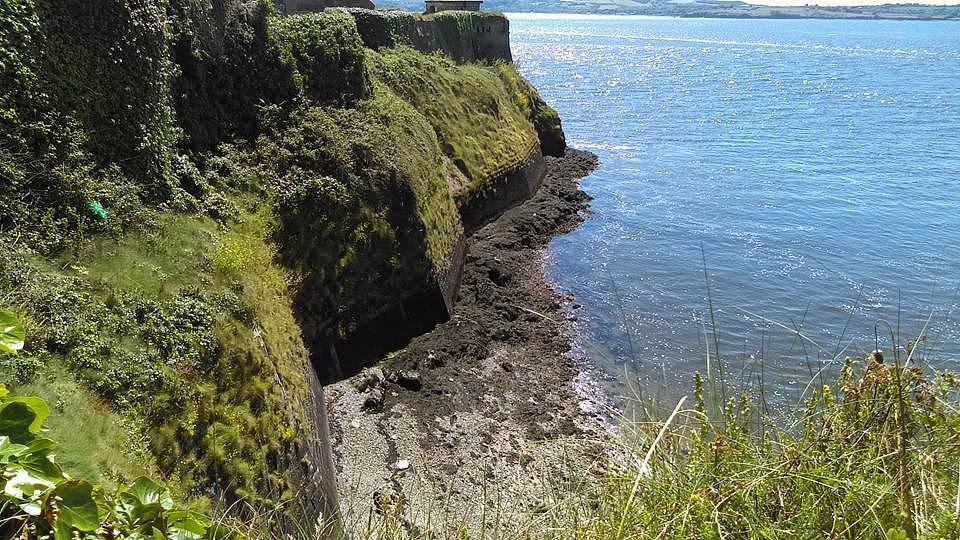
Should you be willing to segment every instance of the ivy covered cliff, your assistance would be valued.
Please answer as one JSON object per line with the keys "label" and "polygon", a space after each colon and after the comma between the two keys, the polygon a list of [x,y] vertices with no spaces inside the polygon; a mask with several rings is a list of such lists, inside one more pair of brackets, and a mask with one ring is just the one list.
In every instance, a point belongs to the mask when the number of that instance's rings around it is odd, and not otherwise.
{"label": "ivy covered cliff", "polygon": [[[323,482],[321,380],[332,380],[448,316],[456,286],[464,232],[535,189],[541,153],[563,153],[564,145],[558,117],[509,63],[508,34],[481,37],[491,26],[507,29],[507,20],[497,14],[451,13],[431,17],[342,10],[285,16],[270,2],[233,0],[11,0],[0,8],[0,231],[0,302],[26,322],[28,339],[20,355],[0,354],[0,379],[57,405],[48,420],[64,466],[110,487],[146,472],[168,481],[177,495],[212,504],[274,505],[320,489]],[[288,504],[314,517],[320,509]]]}

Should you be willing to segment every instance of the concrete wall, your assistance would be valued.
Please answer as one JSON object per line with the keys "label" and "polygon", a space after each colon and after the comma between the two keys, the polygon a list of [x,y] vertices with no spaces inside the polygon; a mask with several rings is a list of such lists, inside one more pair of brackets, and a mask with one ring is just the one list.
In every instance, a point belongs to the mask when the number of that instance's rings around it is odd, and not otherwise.
{"label": "concrete wall", "polygon": [[482,186],[473,190],[466,194],[455,199],[461,214],[464,229],[469,233],[478,229],[510,208],[532,196],[539,188],[545,176],[546,164],[538,145],[526,161],[520,165],[484,182]]}
{"label": "concrete wall", "polygon": [[479,0],[461,0],[457,1],[451,0],[425,0],[425,13],[435,13],[439,11],[452,10],[479,11],[482,2]]}

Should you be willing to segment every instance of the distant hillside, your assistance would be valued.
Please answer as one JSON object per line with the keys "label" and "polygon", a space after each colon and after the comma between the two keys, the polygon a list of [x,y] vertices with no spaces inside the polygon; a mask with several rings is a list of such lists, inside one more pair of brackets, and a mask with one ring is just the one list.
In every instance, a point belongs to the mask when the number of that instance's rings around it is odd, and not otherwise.
{"label": "distant hillside", "polygon": [[[919,4],[889,4],[877,6],[820,6],[780,7],[755,5],[737,1],[713,0],[698,0],[674,2],[660,1],[626,0],[486,0],[483,5],[485,9],[506,12],[529,12],[591,14],[616,14],[727,18],[798,18],[853,19],[934,20],[960,20],[960,5],[942,6]],[[423,10],[423,2],[415,0],[381,0],[375,3],[381,8],[395,7],[416,11]]]}

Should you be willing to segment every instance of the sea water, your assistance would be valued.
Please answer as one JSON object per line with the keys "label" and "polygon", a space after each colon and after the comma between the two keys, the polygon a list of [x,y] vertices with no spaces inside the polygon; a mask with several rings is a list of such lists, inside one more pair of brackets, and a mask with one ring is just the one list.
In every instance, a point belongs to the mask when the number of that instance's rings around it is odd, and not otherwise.
{"label": "sea water", "polygon": [[821,369],[828,372],[847,356],[859,358],[878,347],[891,359],[894,339],[902,346],[922,338],[911,362],[931,369],[960,368],[960,22],[675,19],[650,17],[510,15],[513,53],[519,69],[560,112],[570,145],[598,154],[602,166],[581,184],[593,198],[591,216],[580,228],[551,242],[546,272],[559,289],[576,294],[579,346],[598,367],[613,376],[615,393],[657,395],[665,400],[689,393],[694,370],[718,375],[717,348],[729,384],[765,391],[766,399],[788,404],[798,401]]}

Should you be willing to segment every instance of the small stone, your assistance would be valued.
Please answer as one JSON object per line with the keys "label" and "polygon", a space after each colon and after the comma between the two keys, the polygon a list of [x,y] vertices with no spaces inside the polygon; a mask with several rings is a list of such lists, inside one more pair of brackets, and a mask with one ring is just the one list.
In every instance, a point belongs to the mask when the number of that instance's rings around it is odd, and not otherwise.
{"label": "small stone", "polygon": [[509,330],[504,328],[500,328],[495,330],[491,336],[492,339],[496,341],[506,341],[510,338],[511,334]]}
{"label": "small stone", "polygon": [[419,391],[422,387],[422,383],[420,375],[417,371],[409,370],[401,370],[397,373],[396,384],[408,390],[415,391]]}
{"label": "small stone", "polygon": [[361,426],[360,422],[359,420],[355,418],[350,423],[350,425],[354,428],[360,428]]}
{"label": "small stone", "polygon": [[383,405],[385,396],[382,390],[378,388],[374,388],[367,393],[361,409],[370,411],[375,410],[379,410]]}
{"label": "small stone", "polygon": [[355,389],[359,392],[363,392],[371,388],[380,384],[385,378],[383,370],[380,368],[376,367],[365,369],[353,379],[353,384]]}
{"label": "small stone", "polygon": [[404,459],[400,459],[394,465],[397,470],[406,470],[410,467],[410,463],[409,460]]}

